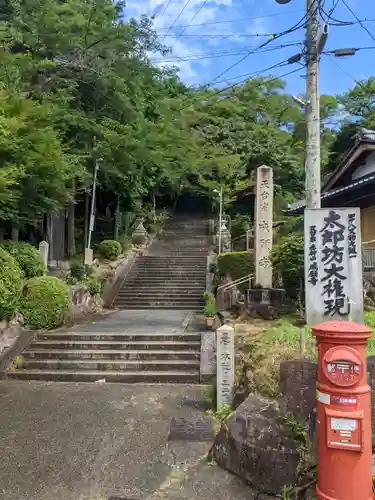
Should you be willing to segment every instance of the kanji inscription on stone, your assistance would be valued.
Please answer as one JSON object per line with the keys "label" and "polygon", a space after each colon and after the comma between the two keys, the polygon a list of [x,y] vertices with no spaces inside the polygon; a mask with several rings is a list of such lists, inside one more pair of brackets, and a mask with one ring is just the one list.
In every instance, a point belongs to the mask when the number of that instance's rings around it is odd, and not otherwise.
{"label": "kanji inscription on stone", "polygon": [[272,288],[272,265],[270,260],[270,256],[272,248],[273,224],[273,173],[272,168],[266,166],[262,166],[257,169],[256,197],[255,206],[256,239],[255,243],[256,275],[256,283],[261,285],[264,288]]}
{"label": "kanji inscription on stone", "polygon": [[325,209],[305,209],[305,269],[307,321],[310,325],[333,319],[351,320],[363,323],[363,300],[362,263],[360,247],[361,238],[360,231],[360,208],[329,208]]}

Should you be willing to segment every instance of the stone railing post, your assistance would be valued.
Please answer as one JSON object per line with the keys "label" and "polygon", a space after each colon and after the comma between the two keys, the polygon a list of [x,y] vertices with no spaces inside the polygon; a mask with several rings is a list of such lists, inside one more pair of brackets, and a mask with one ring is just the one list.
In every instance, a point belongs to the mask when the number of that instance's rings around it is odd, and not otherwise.
{"label": "stone railing post", "polygon": [[235,358],[234,335],[234,328],[228,325],[223,325],[216,331],[217,367],[217,410],[223,405],[232,405],[233,401],[233,395],[235,379]]}

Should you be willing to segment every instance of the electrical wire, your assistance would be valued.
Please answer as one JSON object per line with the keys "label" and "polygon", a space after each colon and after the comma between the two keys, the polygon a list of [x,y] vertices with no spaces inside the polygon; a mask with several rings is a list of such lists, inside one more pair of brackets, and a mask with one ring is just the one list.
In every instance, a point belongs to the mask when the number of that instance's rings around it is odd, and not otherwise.
{"label": "electrical wire", "polygon": [[330,61],[334,64],[347,76],[355,82],[358,86],[362,86],[362,83],[355,78],[354,76],[349,73],[337,63],[333,57],[332,58],[331,56]]}
{"label": "electrical wire", "polygon": [[183,38],[237,38],[260,37],[268,37],[275,36],[275,33],[234,33],[225,33],[219,34],[215,33],[209,34],[204,33],[184,34],[181,35],[177,34],[170,34],[169,37],[171,38],[175,37],[176,38],[180,38],[180,36]]}
{"label": "electrical wire", "polygon": [[196,18],[205,6],[207,4],[208,0],[204,0],[202,4],[200,6],[196,11],[188,24],[184,27],[180,33],[179,32],[178,39],[191,25],[191,24]]}
{"label": "electrical wire", "polygon": [[172,2],[174,0],[169,0],[168,2],[161,13],[159,14],[159,18],[160,17],[164,16],[165,13],[168,8]]}
{"label": "electrical wire", "polygon": [[[221,24],[236,23],[243,21],[263,19],[264,18],[271,18],[285,15],[289,15],[295,13],[304,11],[304,9],[298,9],[285,12],[280,12],[272,14],[259,16],[255,16],[239,18],[230,20],[214,21],[207,22],[198,24],[190,24],[190,27],[194,27]],[[182,28],[188,25],[175,25],[176,28]],[[160,28],[166,30],[169,28]]]}
{"label": "electrical wire", "polygon": [[346,7],[352,14],[360,25],[368,34],[372,39],[374,41],[375,41],[375,37],[368,29],[358,17],[356,14],[348,4],[346,1],[347,0],[342,0],[342,1]]}
{"label": "electrical wire", "polygon": [[[251,55],[263,48],[276,39],[291,33],[305,26],[310,12],[308,11],[299,22],[292,27],[287,30],[276,35],[272,38],[263,43],[257,48],[251,51],[246,54],[236,62],[229,67],[214,78],[211,83],[213,83],[219,78],[238,65],[248,58]],[[315,14],[319,8],[319,3],[315,10]]]}
{"label": "electrical wire", "polygon": [[[233,84],[217,91],[213,94],[209,96],[208,101],[214,97],[232,89],[239,85],[243,84],[251,78],[259,76],[263,73],[267,72],[278,67],[283,67],[289,64],[287,60],[280,63],[274,65],[268,68],[244,75],[242,75],[247,77],[241,81]],[[268,82],[269,83],[285,77],[298,72],[303,71],[301,70],[305,69],[300,67],[296,69],[275,77],[271,78]],[[189,106],[195,103],[189,103],[181,108],[180,109],[181,111]]]}
{"label": "electrical wire", "polygon": [[[218,51],[210,53],[187,54],[185,57],[175,56],[175,59],[163,59],[165,58],[151,60],[152,63],[163,63],[183,61],[195,61],[204,59],[217,58],[236,55],[239,55],[244,52],[248,51],[249,47],[244,47],[242,48],[235,49],[224,51]],[[303,42],[296,42],[294,43],[286,44],[268,48],[258,51],[257,54],[279,50],[284,48],[288,48],[294,46],[300,46]]]}
{"label": "electrical wire", "polygon": [[190,4],[191,0],[187,0],[183,6],[181,10],[173,22],[169,27],[167,33],[163,36],[162,41],[163,41],[175,25],[178,20],[181,16],[189,4]]}

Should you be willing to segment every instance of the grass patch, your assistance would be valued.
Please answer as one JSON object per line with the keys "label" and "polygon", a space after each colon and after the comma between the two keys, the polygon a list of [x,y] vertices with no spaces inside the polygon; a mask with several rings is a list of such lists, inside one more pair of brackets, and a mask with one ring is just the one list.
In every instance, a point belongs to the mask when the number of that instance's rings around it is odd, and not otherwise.
{"label": "grass patch", "polygon": [[[240,334],[237,338],[238,344],[237,348],[238,356],[237,364],[239,371],[239,377],[243,379],[242,384],[246,381],[249,391],[259,393],[267,397],[275,398],[278,394],[279,390],[279,375],[280,363],[285,360],[290,360],[300,358],[300,328],[294,325],[291,318],[286,317],[276,321],[259,323],[259,321],[254,324],[254,329],[252,332],[251,325],[246,333]],[[312,336],[310,328],[305,328],[306,347],[305,356],[311,358],[316,358],[316,352],[315,341]]]}
{"label": "grass patch", "polygon": [[[294,317],[284,317],[275,321],[269,321],[249,320],[246,324],[242,322],[236,326],[237,373],[242,386],[246,380],[249,391],[257,392],[267,397],[275,398],[278,394],[279,388],[279,373],[280,363],[285,360],[291,360],[300,358],[300,327],[294,325]],[[365,323],[373,330],[373,335],[369,340],[367,352],[368,356],[375,355],[375,311],[365,312]],[[306,344],[305,357],[311,359],[317,359],[316,344],[309,327],[305,327],[305,334]]]}

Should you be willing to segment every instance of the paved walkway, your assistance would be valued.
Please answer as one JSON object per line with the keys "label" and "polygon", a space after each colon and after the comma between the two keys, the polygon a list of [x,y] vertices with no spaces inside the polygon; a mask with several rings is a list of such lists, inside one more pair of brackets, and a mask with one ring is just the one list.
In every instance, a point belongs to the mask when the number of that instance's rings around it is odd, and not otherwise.
{"label": "paved walkway", "polygon": [[182,386],[53,383],[0,381],[0,447],[2,454],[0,465],[0,498],[6,500],[108,500],[112,495],[122,499],[149,500],[255,500],[255,494],[238,479],[207,463],[206,458],[210,443],[171,442],[172,446],[167,444],[170,420],[172,416],[189,418],[203,414],[204,388],[200,386]]}
{"label": "paved walkway", "polygon": [[177,310],[121,310],[109,315],[103,320],[94,323],[84,324],[71,329],[75,331],[86,331],[94,333],[99,332],[125,332],[127,331],[137,333],[137,332],[146,333],[148,332],[171,333],[184,330],[184,321],[189,319],[191,313]]}

